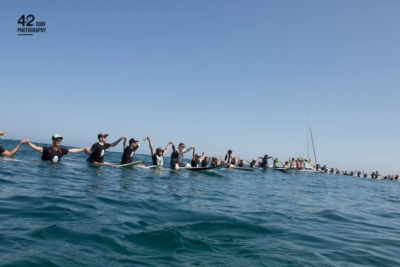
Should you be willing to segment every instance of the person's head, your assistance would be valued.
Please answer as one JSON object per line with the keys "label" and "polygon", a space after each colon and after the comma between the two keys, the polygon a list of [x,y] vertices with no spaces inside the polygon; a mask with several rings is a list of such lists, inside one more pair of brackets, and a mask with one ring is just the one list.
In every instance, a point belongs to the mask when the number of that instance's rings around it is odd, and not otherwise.
{"label": "person's head", "polygon": [[178,147],[178,150],[182,152],[185,148],[186,147],[184,143],[180,143]]}
{"label": "person's head", "polygon": [[285,165],[289,164],[288,160],[287,162],[286,160]]}
{"label": "person's head", "polygon": [[252,162],[254,165],[256,163],[256,159],[253,159]]}
{"label": "person's head", "polygon": [[268,157],[268,155],[266,153],[264,156],[264,159],[267,159]]}
{"label": "person's head", "polygon": [[105,143],[107,140],[108,134],[106,134],[103,132],[102,132],[98,134],[98,138],[99,142]]}
{"label": "person's head", "polygon": [[157,148],[156,150],[156,154],[159,156],[163,156],[164,150],[160,149],[162,148]]}
{"label": "person's head", "polygon": [[129,145],[134,148],[138,146],[137,142],[138,144],[139,141],[134,138],[131,138],[129,141]]}
{"label": "person's head", "polygon": [[209,161],[209,157],[206,156],[204,159],[204,161],[208,163]]}
{"label": "person's head", "polygon": [[229,155],[232,154],[232,150],[229,149],[228,152]]}
{"label": "person's head", "polygon": [[60,146],[63,139],[63,138],[60,134],[56,134],[52,136],[52,142],[53,146],[59,147]]}
{"label": "person's head", "polygon": [[236,163],[237,162],[237,158],[235,157],[232,158],[232,163]]}

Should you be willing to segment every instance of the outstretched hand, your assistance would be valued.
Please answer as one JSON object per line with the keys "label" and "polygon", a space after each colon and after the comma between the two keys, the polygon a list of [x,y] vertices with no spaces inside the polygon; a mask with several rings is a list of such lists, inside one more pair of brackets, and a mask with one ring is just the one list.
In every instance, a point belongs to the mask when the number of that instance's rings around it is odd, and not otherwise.
{"label": "outstretched hand", "polygon": [[83,151],[86,153],[90,153],[90,148],[89,147],[85,147]]}
{"label": "outstretched hand", "polygon": [[122,138],[120,139],[126,139],[126,136],[124,135],[120,137]]}
{"label": "outstretched hand", "polygon": [[29,142],[29,140],[27,139],[23,139],[22,141],[21,139],[20,145],[22,145]]}
{"label": "outstretched hand", "polygon": [[0,131],[0,136],[2,136],[6,133],[4,131]]}

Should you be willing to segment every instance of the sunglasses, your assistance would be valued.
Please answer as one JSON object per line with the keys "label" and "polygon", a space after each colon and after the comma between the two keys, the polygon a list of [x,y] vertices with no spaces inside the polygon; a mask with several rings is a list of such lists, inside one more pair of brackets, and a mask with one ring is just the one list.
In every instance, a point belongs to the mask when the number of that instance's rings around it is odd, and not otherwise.
{"label": "sunglasses", "polygon": [[62,139],[54,139],[54,141],[58,142],[62,142]]}

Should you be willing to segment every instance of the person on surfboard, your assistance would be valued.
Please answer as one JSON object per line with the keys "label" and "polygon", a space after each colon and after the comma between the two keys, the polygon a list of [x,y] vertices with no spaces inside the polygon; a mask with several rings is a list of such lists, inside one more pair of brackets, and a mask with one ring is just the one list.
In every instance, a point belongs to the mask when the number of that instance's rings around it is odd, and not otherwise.
{"label": "person on surfboard", "polygon": [[226,164],[230,164],[232,159],[232,150],[229,149],[226,155],[225,156],[225,162]]}
{"label": "person on surfboard", "polygon": [[256,166],[257,161],[258,160],[254,159],[250,162],[250,168],[254,168],[255,164]]}
{"label": "person on surfboard", "polygon": [[201,162],[202,161],[203,161],[205,154],[205,152],[203,152],[201,156],[196,154],[195,151],[195,147],[193,147],[193,155],[191,163],[191,167],[197,168]]}
{"label": "person on surfboard", "polygon": [[[22,139],[19,144],[10,151],[7,150],[1,146],[0,147],[0,155],[6,156],[10,157],[14,155],[22,145],[28,142],[28,140],[26,139]],[[4,131],[0,131],[0,136],[2,136],[6,133]]]}
{"label": "person on surfboard", "polygon": [[186,151],[185,147],[186,147],[184,143],[180,143],[178,147],[178,149],[176,149],[174,144],[172,141],[172,147],[173,151],[171,155],[171,160],[170,164],[171,168],[176,169],[178,169],[184,167],[190,168],[191,166],[190,164],[186,163],[183,162],[183,154],[189,152],[192,148],[193,150],[194,146],[192,146],[188,149]]}
{"label": "person on surfboard", "polygon": [[104,157],[106,149],[116,146],[122,139],[126,139],[126,136],[124,135],[120,138],[114,142],[110,144],[106,143],[108,135],[102,132],[97,135],[99,142],[93,144],[91,149],[87,152],[86,153],[90,155],[87,159],[86,161],[89,162],[97,164],[103,164],[104,162]]}
{"label": "person on surfboard", "polygon": [[[140,141],[132,137],[129,141],[129,146],[126,146],[126,138],[124,139],[123,144],[123,148],[124,148],[122,157],[121,161],[121,165],[126,164],[132,163],[133,158],[136,151],[143,143],[147,140],[148,136],[143,139],[142,143],[138,144],[139,142]],[[144,166],[144,164],[138,163],[140,164],[136,164],[136,166]]]}
{"label": "person on surfboard", "polygon": [[245,164],[245,162],[246,162],[250,164],[250,162],[246,160],[241,159],[240,161],[239,159],[238,167],[239,167],[243,168]]}
{"label": "person on surfboard", "polygon": [[217,157],[213,157],[212,155],[211,160],[211,167],[216,167],[222,164],[222,155],[218,161]]}
{"label": "person on surfboard", "polygon": [[75,148],[69,149],[61,148],[60,146],[63,139],[63,138],[60,134],[56,134],[52,136],[52,146],[50,147],[39,147],[27,140],[27,143],[29,147],[38,152],[42,153],[41,159],[44,160],[50,160],[54,162],[59,162],[62,156],[69,153],[75,153],[84,152],[88,153],[89,149],[88,147],[84,148]]}
{"label": "person on surfboard", "polygon": [[149,141],[149,145],[152,159],[153,163],[153,165],[155,165],[160,168],[163,167],[163,157],[167,152],[170,144],[173,144],[173,142],[171,141],[167,144],[164,150],[160,149],[162,148],[157,148],[155,153],[152,145],[151,140],[149,136],[147,136],[147,140]]}
{"label": "person on surfboard", "polygon": [[[235,157],[233,157],[231,161],[228,165],[228,168],[232,168],[236,167],[236,165],[238,161],[239,160]],[[240,158],[239,159],[240,161]]]}
{"label": "person on surfboard", "polygon": [[207,167],[210,160],[211,159],[207,156],[205,156],[203,160],[201,162],[201,167]]}
{"label": "person on surfboard", "polygon": [[271,155],[270,157],[266,154],[265,153],[264,157],[261,157],[260,155],[259,159],[261,158],[262,160],[260,165],[259,163],[260,167],[266,168],[269,168],[268,159],[273,159],[273,158]]}

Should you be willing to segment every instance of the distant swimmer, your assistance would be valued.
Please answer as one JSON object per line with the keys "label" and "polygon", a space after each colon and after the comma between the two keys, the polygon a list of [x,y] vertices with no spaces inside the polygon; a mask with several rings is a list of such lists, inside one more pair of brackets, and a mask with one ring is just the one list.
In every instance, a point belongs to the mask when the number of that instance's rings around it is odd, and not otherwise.
{"label": "distant swimmer", "polygon": [[191,163],[191,167],[194,168],[200,167],[199,166],[199,165],[204,158],[205,154],[205,152],[203,152],[201,156],[196,154],[195,151],[195,147],[193,147],[193,155]]}
{"label": "distant swimmer", "polygon": [[124,135],[120,138],[114,142],[110,144],[106,143],[108,135],[102,132],[97,135],[99,142],[96,143],[92,145],[92,147],[89,152],[86,153],[90,155],[86,161],[97,164],[104,163],[105,150],[111,147],[113,147],[117,145],[122,139],[126,139],[126,136]]}
{"label": "distant swimmer", "polygon": [[191,167],[191,165],[183,162],[183,154],[189,152],[195,146],[193,146],[186,150],[185,147],[186,147],[184,143],[180,143],[177,150],[176,150],[173,142],[172,145],[173,151],[171,155],[171,160],[170,164],[171,168],[178,169],[182,167]]}
{"label": "distant swimmer", "polygon": [[[11,150],[9,151],[4,148],[0,146],[0,155],[5,156],[6,156],[10,157],[14,155],[22,145],[29,142],[27,139],[22,139],[19,144]],[[6,133],[4,131],[0,131],[0,136],[2,136]]]}
{"label": "distant swimmer", "polygon": [[[141,143],[139,144],[139,140],[132,138],[129,140],[129,144],[130,145],[126,146],[126,137],[124,140],[123,144],[123,148],[124,148],[122,157],[121,161],[121,165],[124,164],[132,163],[133,158],[136,151],[146,140],[148,140],[146,136]],[[136,164],[136,166],[144,166],[144,164]]]}
{"label": "distant swimmer", "polygon": [[163,167],[163,157],[167,152],[170,144],[173,144],[173,142],[171,141],[167,144],[164,150],[160,149],[162,148],[157,148],[155,153],[151,142],[151,140],[149,136],[147,136],[147,139],[149,142],[150,151],[153,163],[153,165],[155,165],[160,168]]}
{"label": "distant swimmer", "polygon": [[229,149],[226,155],[225,156],[225,162],[226,164],[230,164],[232,159],[232,153],[233,151]]}
{"label": "distant swimmer", "polygon": [[42,153],[41,159],[44,160],[50,160],[54,162],[59,162],[62,156],[67,154],[70,153],[88,152],[90,148],[75,148],[69,149],[61,148],[60,146],[63,139],[63,138],[60,134],[56,134],[52,136],[52,146],[50,147],[41,147],[37,146],[29,141],[27,141],[28,146],[34,150],[38,152]]}

